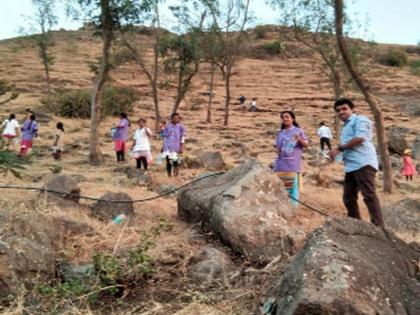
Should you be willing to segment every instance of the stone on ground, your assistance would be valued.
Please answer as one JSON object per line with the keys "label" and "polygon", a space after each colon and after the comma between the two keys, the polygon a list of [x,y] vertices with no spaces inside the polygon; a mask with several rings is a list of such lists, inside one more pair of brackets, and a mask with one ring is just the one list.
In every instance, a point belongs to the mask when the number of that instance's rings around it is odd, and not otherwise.
{"label": "stone on ground", "polygon": [[105,222],[109,222],[119,215],[123,214],[127,216],[131,216],[134,215],[134,208],[132,202],[124,203],[111,203],[106,201],[132,201],[132,198],[126,193],[118,192],[120,193],[110,192],[102,196],[99,201],[94,204],[91,212],[93,217]]}
{"label": "stone on ground", "polygon": [[66,175],[58,174],[50,177],[46,184],[45,183],[46,189],[52,190],[65,193],[64,194],[54,193],[47,193],[48,200],[55,202],[60,205],[64,206],[67,205],[71,205],[79,202],[81,190],[76,181],[71,177]]}

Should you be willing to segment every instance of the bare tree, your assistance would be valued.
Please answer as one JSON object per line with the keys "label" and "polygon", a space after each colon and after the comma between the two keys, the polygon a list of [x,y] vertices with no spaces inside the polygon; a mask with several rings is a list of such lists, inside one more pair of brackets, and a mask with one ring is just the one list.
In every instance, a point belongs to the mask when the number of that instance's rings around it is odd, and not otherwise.
{"label": "bare tree", "polygon": [[[158,88],[160,65],[159,43],[163,32],[160,25],[160,0],[151,0],[149,1],[144,1],[136,2],[140,9],[137,16],[134,16],[129,22],[133,24],[142,20],[143,19],[150,19],[153,33],[153,59],[151,67],[147,64],[145,56],[145,46],[136,45],[137,40],[136,35],[135,28],[131,27],[125,28],[120,26],[119,30],[122,45],[127,48],[131,55],[129,58],[135,61],[140,67],[145,74],[150,84],[154,106],[155,118],[155,131],[159,132],[159,124],[161,120],[161,114],[159,104],[159,92]],[[143,11],[148,13],[146,17],[140,16],[142,10]]]}
{"label": "bare tree", "polygon": [[392,169],[390,161],[389,154],[387,147],[387,142],[382,113],[378,102],[371,90],[366,80],[353,64],[346,42],[343,35],[343,0],[334,0],[335,10],[335,26],[337,42],[344,62],[357,85],[364,96],[373,114],[376,128],[378,146],[383,165],[383,170],[384,174],[383,179],[383,188],[385,192],[390,193],[392,192]]}
{"label": "bare tree", "polygon": [[40,32],[41,33],[33,35],[33,39],[38,47],[38,53],[42,61],[44,69],[47,85],[47,89],[50,90],[50,76],[51,68],[54,62],[54,58],[51,52],[50,48],[54,43],[51,31],[52,27],[56,25],[58,21],[58,19],[55,13],[56,9],[54,0],[32,0],[32,5],[34,6],[35,10],[34,16],[30,17],[31,24],[33,25],[33,30]]}
{"label": "bare tree", "polygon": [[245,38],[244,29],[247,23],[250,19],[249,12],[249,8],[250,0],[227,0],[222,2],[227,6],[221,10],[221,2],[215,1],[204,1],[213,17],[213,23],[218,32],[218,38],[220,50],[217,59],[216,64],[222,73],[225,86],[225,102],[224,125],[228,127],[229,117],[229,113],[231,94],[230,88],[231,78],[233,72],[233,68],[237,63],[241,56],[245,42]]}

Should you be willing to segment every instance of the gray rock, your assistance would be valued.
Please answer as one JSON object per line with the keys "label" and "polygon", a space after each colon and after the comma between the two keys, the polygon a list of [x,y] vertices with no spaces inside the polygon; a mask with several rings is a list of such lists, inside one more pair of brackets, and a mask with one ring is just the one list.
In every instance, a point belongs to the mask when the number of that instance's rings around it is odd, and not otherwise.
{"label": "gray rock", "polygon": [[138,169],[131,169],[130,172],[127,173],[127,179],[128,177],[131,181],[132,186],[133,185],[142,186],[147,186],[152,184],[153,182],[152,176],[148,173],[146,173],[142,170]]}
{"label": "gray rock", "polygon": [[383,213],[386,225],[386,227],[390,229],[399,237],[408,243],[413,241],[420,244],[420,199],[412,199],[408,198],[400,201],[392,205],[383,208]]}
{"label": "gray rock", "polygon": [[275,291],[276,299],[276,310],[271,313],[276,315],[325,314],[341,314],[356,315],[379,314],[397,314],[401,315],[420,314],[420,283],[416,276],[416,268],[415,264],[420,254],[419,248],[405,243],[387,231],[387,233],[371,224],[350,218],[332,219],[311,234],[304,247],[294,258],[287,268],[281,279],[279,286]]}
{"label": "gray rock", "polygon": [[202,165],[209,171],[213,171],[224,170],[225,168],[225,164],[222,157],[221,153],[219,151],[213,152],[205,151],[207,152],[202,152],[198,157],[198,162]]}
{"label": "gray rock", "polygon": [[120,192],[120,193],[110,192],[100,197],[101,200],[95,203],[92,208],[92,216],[102,221],[108,222],[120,214],[124,214],[128,216],[134,215],[134,208],[132,203],[113,203],[107,202],[108,200],[123,201],[132,201],[132,198],[128,194]]}
{"label": "gray rock", "polygon": [[188,269],[189,276],[197,280],[209,282],[220,281],[223,283],[227,283],[229,273],[235,268],[229,256],[217,249],[210,247],[205,247],[198,252],[193,258],[193,262]]}
{"label": "gray rock", "polygon": [[77,280],[81,280],[83,279],[91,273],[94,269],[94,268],[93,264],[83,264],[75,265],[68,262],[64,262],[59,265],[57,272],[62,281],[67,282],[71,282]]}
{"label": "gray rock", "polygon": [[403,128],[394,126],[389,129],[388,133],[388,137],[389,141],[388,144],[388,148],[391,153],[395,153],[401,155],[403,154],[404,150],[408,148],[408,146],[405,138],[405,134],[407,131]]}
{"label": "gray rock", "polygon": [[[176,191],[174,192],[173,191],[177,189],[177,186],[170,184],[164,184],[157,186],[158,187],[154,190],[159,194],[168,194],[172,196],[178,193]],[[171,193],[172,191],[173,193]]]}
{"label": "gray rock", "polygon": [[79,202],[81,190],[77,183],[74,179],[69,176],[59,174],[61,175],[52,175],[45,185],[47,189],[49,189],[60,192],[62,192],[65,194],[49,193],[47,195],[49,201],[52,201],[64,206],[73,204]]}
{"label": "gray rock", "polygon": [[420,135],[417,135],[414,141],[412,148],[412,155],[414,159],[420,160]]}
{"label": "gray rock", "polygon": [[248,259],[257,263],[266,262],[286,252],[291,252],[293,246],[288,235],[301,235],[292,231],[296,229],[289,226],[287,219],[293,217],[293,211],[289,203],[287,195],[282,184],[278,177],[257,161],[253,160],[248,161],[222,175],[206,178],[191,185],[186,189],[182,190],[178,196],[178,213],[181,218],[190,223],[201,223],[203,228],[207,231],[211,231],[235,251],[243,255]]}

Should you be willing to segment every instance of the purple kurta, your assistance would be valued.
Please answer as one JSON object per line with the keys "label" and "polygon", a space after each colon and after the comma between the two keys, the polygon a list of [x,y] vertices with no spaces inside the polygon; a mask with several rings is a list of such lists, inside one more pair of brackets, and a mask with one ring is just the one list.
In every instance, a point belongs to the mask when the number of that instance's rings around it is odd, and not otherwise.
{"label": "purple kurta", "polygon": [[22,127],[22,140],[27,140],[32,141],[33,138],[36,134],[38,130],[38,125],[36,121],[32,121],[28,119],[29,120],[25,120]]}
{"label": "purple kurta", "polygon": [[301,129],[294,126],[286,130],[286,129],[281,130],[277,136],[275,144],[277,148],[281,150],[281,154],[277,156],[274,165],[274,172],[301,172],[301,159],[303,151],[303,147],[293,138],[298,135],[306,141],[307,141],[307,137]]}
{"label": "purple kurta", "polygon": [[120,119],[119,124],[118,122],[117,128],[113,136],[113,140],[116,141],[126,141],[128,138],[129,121],[127,119],[123,118],[124,119]]}
{"label": "purple kurta", "polygon": [[184,136],[185,138],[185,128],[182,124],[177,124],[175,125],[171,123],[164,130],[164,144],[163,149],[164,151],[175,152],[179,152],[180,150],[181,142],[183,138]]}

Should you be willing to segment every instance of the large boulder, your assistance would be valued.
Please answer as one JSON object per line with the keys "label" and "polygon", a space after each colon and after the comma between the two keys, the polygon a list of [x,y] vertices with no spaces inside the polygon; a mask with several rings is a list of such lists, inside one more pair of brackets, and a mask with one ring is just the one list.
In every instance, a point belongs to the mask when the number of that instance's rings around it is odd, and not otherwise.
{"label": "large boulder", "polygon": [[72,236],[76,234],[82,229],[78,227],[78,221],[73,221],[68,218],[64,221],[59,217],[37,213],[18,214],[5,211],[0,219],[0,304],[13,298],[23,285],[30,289],[33,285],[35,281],[47,281],[55,277],[56,273],[56,262],[58,258],[57,249],[63,250],[64,243],[68,236]]}
{"label": "large boulder", "polygon": [[399,127],[394,126],[389,129],[388,134],[389,141],[388,144],[388,148],[391,153],[395,153],[401,155],[403,154],[404,150],[408,148],[408,146],[405,137],[406,129]]}
{"label": "large boulder", "polygon": [[282,315],[291,315],[316,314],[320,315],[345,314],[352,315],[397,314],[401,315],[420,314],[420,283],[416,275],[416,264],[419,258],[420,252],[419,248],[408,244],[371,224],[351,218],[331,219],[324,225],[312,233],[303,249],[298,253],[289,265],[283,275],[279,287],[275,290],[276,301],[271,314]]}
{"label": "large boulder", "polygon": [[412,155],[414,159],[420,160],[420,135],[417,135],[414,141],[412,149]]}
{"label": "large boulder", "polygon": [[54,193],[47,193],[48,200],[53,201],[61,205],[69,205],[79,202],[81,190],[76,180],[69,176],[60,174],[56,174],[51,176],[45,185],[45,188],[51,190],[58,192],[62,192],[64,194]]}
{"label": "large boulder", "polygon": [[402,239],[407,242],[416,242],[420,244],[420,199],[412,199],[408,198],[400,201],[392,205],[383,208],[383,212],[385,220],[386,226],[393,231],[396,235]]}
{"label": "large boulder", "polygon": [[[131,203],[132,199],[127,193],[123,193],[121,192],[117,193],[113,192],[109,192],[102,196],[99,201],[94,204],[92,208],[92,216],[102,221],[108,222],[116,217],[121,214],[128,216],[132,216],[134,214],[134,210],[133,203]],[[128,202],[117,203],[113,203],[108,201],[126,201]]]}
{"label": "large boulder", "polygon": [[260,163],[255,160],[249,160],[243,164],[223,174],[205,178],[189,186],[178,194],[178,213],[181,218],[190,223],[201,223],[204,230],[213,232],[226,244],[236,252],[241,254],[253,262],[260,263],[266,262],[286,252],[291,252],[305,238],[305,233],[298,228],[290,227],[287,220],[293,216],[293,211],[289,203],[287,194],[282,183],[279,178]]}
{"label": "large boulder", "polygon": [[198,162],[203,166],[209,171],[216,171],[223,170],[225,169],[225,165],[224,161],[220,152],[218,151],[212,152],[206,151],[199,154],[198,158]]}

